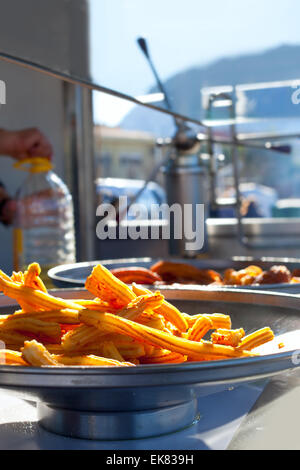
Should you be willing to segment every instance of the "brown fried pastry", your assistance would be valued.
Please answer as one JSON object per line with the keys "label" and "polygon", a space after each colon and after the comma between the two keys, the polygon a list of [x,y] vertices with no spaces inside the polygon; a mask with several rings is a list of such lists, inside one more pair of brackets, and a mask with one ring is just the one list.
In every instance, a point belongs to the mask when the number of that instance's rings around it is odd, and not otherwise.
{"label": "brown fried pastry", "polygon": [[260,274],[260,275],[256,277],[255,282],[257,284],[275,284],[288,283],[290,282],[292,278],[292,274],[291,273],[286,266],[272,266],[269,271],[265,271]]}
{"label": "brown fried pastry", "polygon": [[167,283],[182,282],[188,282],[188,281],[206,285],[210,284],[214,282],[222,282],[222,278],[220,274],[215,271],[207,269],[200,269],[194,266],[184,263],[179,263],[164,261],[160,261],[152,265],[150,269],[161,277],[163,281]]}
{"label": "brown fried pastry", "polygon": [[111,269],[111,273],[120,280],[127,284],[134,282],[141,284],[151,285],[158,282],[162,282],[162,278],[156,273],[148,269],[141,267],[130,267],[126,268]]}

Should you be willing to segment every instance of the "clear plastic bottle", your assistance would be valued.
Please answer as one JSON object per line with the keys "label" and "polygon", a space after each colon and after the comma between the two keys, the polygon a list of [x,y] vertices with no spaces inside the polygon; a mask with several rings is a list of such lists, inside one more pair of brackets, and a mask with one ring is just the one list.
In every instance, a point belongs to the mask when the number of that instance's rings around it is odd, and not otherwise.
{"label": "clear plastic bottle", "polygon": [[14,232],[14,270],[22,270],[33,262],[38,262],[42,270],[42,277],[46,284],[51,285],[47,277],[47,270],[57,265],[75,262],[76,255],[75,248],[74,215],[72,197],[66,185],[52,170],[51,162],[42,158],[31,158],[17,163],[14,167],[28,170],[29,174],[18,191],[16,199],[17,203]]}

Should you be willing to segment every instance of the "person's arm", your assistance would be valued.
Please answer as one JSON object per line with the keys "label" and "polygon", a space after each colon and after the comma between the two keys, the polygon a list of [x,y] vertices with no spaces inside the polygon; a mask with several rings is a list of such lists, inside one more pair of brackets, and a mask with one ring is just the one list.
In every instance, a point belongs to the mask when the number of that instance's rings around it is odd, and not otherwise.
{"label": "person's arm", "polygon": [[[17,160],[33,157],[42,157],[51,158],[52,154],[52,146],[45,136],[36,128],[13,131],[0,129],[0,155],[9,156]],[[0,221],[5,225],[11,225],[13,222],[16,206],[15,201],[10,197],[5,188],[4,184],[0,182]]]}

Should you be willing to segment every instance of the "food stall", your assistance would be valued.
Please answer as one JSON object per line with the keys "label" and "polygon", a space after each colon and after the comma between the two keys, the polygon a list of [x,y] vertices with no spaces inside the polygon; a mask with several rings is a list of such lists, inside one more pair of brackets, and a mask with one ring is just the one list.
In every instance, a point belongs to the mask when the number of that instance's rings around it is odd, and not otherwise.
{"label": "food stall", "polygon": [[[36,14],[41,17],[52,15],[45,41],[51,36],[48,58],[40,41],[45,30],[35,31],[35,45],[10,41],[3,25],[0,61],[10,71],[30,74],[37,84],[46,80],[60,107],[59,124],[62,128],[57,145],[63,152],[56,164],[73,197],[76,240],[76,263],[54,267],[48,273],[56,288],[48,290],[40,276],[38,260],[19,273],[0,273],[1,346],[0,385],[1,406],[0,449],[105,449],[116,459],[115,452],[151,450],[154,456],[161,451],[186,451],[186,459],[194,457],[187,452],[200,450],[300,448],[296,430],[298,416],[300,303],[299,248],[300,219],[287,217],[247,217],[244,212],[240,164],[240,149],[253,149],[287,158],[291,151],[289,141],[300,136],[300,128],[289,132],[272,131],[242,133],[238,127],[240,98],[249,90],[244,86],[203,89],[203,116],[188,115],[175,107],[160,79],[145,39],[139,37],[138,44],[153,74],[164,105],[100,84],[91,78],[88,61],[88,3],[82,0],[72,2],[59,0]],[[161,157],[140,188],[121,206],[119,201],[113,201],[114,219],[108,218],[105,228],[116,236],[101,239],[99,224],[104,216],[96,194],[92,98],[92,93],[103,93],[168,117],[175,127],[174,135],[156,139],[156,150],[161,151]],[[186,221],[199,217],[199,226],[178,232],[178,219],[165,212],[165,216],[130,220],[126,216],[151,182],[158,178],[164,181],[167,207],[190,208]],[[221,147],[228,152],[232,172],[231,187],[234,195],[219,196],[219,173],[222,169],[222,155],[214,149]],[[283,80],[279,85],[264,83],[264,90],[290,87]],[[130,241],[122,236],[124,225],[134,235]],[[260,119],[251,119],[251,124],[261,125]],[[32,9],[41,3],[30,0]],[[226,136],[218,130],[229,127]],[[221,217],[223,209],[231,217]],[[215,109],[223,111],[216,119]],[[59,15],[61,24],[52,20]]]}

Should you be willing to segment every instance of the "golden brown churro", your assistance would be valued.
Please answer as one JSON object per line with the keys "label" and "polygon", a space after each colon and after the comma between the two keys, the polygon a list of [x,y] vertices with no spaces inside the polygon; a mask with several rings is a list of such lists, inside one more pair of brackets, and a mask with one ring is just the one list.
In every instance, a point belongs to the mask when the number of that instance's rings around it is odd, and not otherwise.
{"label": "golden brown churro", "polygon": [[245,335],[243,328],[237,330],[219,329],[218,329],[214,332],[211,335],[211,339],[214,344],[219,344],[228,345],[233,347],[237,347]]}
{"label": "golden brown churro", "polygon": [[[164,300],[161,306],[156,309],[156,312],[161,314],[164,318],[172,323],[177,327],[179,331],[185,331],[188,325],[186,319],[178,309],[174,306],[165,300]],[[133,283],[132,288],[133,292],[138,295],[148,294],[152,292],[144,288]]]}
{"label": "golden brown churro", "polygon": [[22,357],[29,365],[37,367],[44,366],[58,366],[59,364],[49,352],[45,346],[35,340],[31,341],[25,341],[23,349],[21,347]]}
{"label": "golden brown churro", "polygon": [[255,348],[261,345],[274,339],[274,334],[272,330],[268,327],[266,327],[254,332],[253,333],[246,336],[242,339],[238,346],[238,349],[246,349],[250,351]]}

